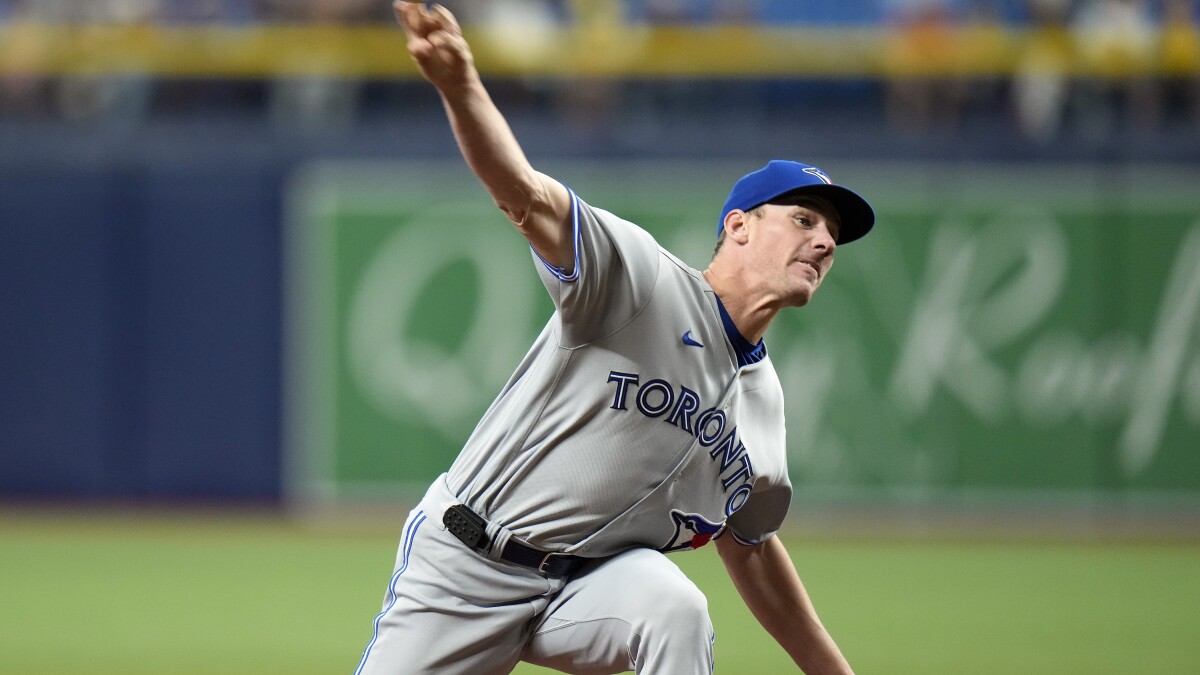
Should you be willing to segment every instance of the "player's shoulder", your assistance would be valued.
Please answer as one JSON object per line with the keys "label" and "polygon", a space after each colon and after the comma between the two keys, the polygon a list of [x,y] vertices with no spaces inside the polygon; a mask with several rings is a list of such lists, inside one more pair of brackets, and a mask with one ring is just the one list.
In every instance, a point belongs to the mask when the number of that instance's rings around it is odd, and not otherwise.
{"label": "player's shoulder", "polygon": [[670,251],[660,245],[658,247],[660,255],[667,264],[669,269],[691,282],[698,284],[705,283],[702,272],[694,268]]}
{"label": "player's shoulder", "polygon": [[649,231],[637,224],[600,207],[594,206],[577,196],[576,203],[582,218],[590,217],[605,229],[612,232],[614,236],[621,238],[628,237],[637,237],[653,243],[657,246],[657,241]]}
{"label": "player's shoulder", "polygon": [[630,254],[638,250],[638,257],[651,260],[657,257],[661,246],[653,234],[640,225],[615,214],[605,209],[591,205],[582,199],[577,198],[576,204],[579,227],[587,238],[586,232],[601,233],[603,237],[609,239],[616,248]]}
{"label": "player's shoulder", "polygon": [[604,229],[620,248],[635,246],[648,254],[652,254],[659,258],[659,270],[668,272],[691,285],[704,287],[705,283],[702,272],[694,268],[672,252],[664,247],[650,231],[640,225],[600,207],[596,207],[577,197],[577,204],[583,214],[589,214],[592,219]]}

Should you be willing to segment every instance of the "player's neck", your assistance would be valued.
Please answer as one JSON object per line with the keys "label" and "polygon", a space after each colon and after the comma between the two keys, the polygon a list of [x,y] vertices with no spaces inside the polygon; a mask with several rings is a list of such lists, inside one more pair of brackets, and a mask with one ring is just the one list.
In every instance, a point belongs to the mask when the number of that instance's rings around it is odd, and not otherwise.
{"label": "player's neck", "polygon": [[718,267],[715,271],[713,265],[702,273],[723,304],[726,311],[741,335],[751,344],[755,344],[761,340],[778,311],[766,298],[755,294],[750,289],[744,288],[744,280],[735,275],[723,274]]}

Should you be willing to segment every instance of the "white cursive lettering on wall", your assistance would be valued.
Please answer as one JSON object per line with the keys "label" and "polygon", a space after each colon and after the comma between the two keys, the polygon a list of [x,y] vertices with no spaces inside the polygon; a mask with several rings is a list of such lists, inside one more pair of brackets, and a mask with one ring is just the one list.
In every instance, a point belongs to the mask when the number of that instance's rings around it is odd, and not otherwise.
{"label": "white cursive lettering on wall", "polygon": [[[1131,479],[1146,470],[1161,449],[1172,412],[1178,411],[1186,425],[1200,425],[1200,221],[1189,229],[1165,274],[1166,285],[1149,336],[1141,337],[1132,330],[1115,330],[1089,337],[1053,321],[1060,306],[1085,307],[1091,299],[1067,298],[1065,292],[1070,255],[1062,226],[1045,212],[1008,212],[977,231],[950,221],[938,227],[930,245],[924,280],[916,290],[903,326],[897,327],[900,346],[882,397],[864,367],[866,344],[817,326],[801,341],[771,345],[788,397],[793,458],[812,475],[822,470],[811,448],[836,455],[843,466],[886,468],[889,476],[903,475],[914,486],[924,477],[934,483],[951,475],[954,455],[966,450],[931,446],[906,431],[944,409],[933,398],[941,391],[984,425],[1021,425],[1033,433],[1079,420],[1089,429],[1122,428],[1112,446],[1122,475]],[[821,398],[848,393],[872,423],[863,428],[827,428],[828,406]],[[889,429],[890,438],[878,446],[876,455],[852,450],[876,428]],[[1024,344],[1029,346],[1002,365],[996,354]],[[890,282],[883,278],[866,278],[867,287]],[[906,463],[898,455],[912,454]]]}
{"label": "white cursive lettering on wall", "polygon": [[1127,474],[1136,474],[1146,467],[1158,448],[1171,405],[1189,368],[1187,357],[1191,356],[1190,370],[1194,372],[1200,361],[1195,339],[1200,311],[1200,223],[1195,223],[1185,237],[1174,263],[1149,346],[1145,364],[1136,381],[1131,414],[1121,438],[1121,461]]}
{"label": "white cursive lettering on wall", "polygon": [[945,223],[936,229],[924,284],[919,290],[888,389],[891,401],[912,418],[926,411],[939,384],[952,394],[978,418],[993,423],[1008,415],[1009,376],[989,358],[989,352],[1008,344],[1033,329],[1050,310],[1062,291],[1069,257],[1063,233],[1050,216],[1041,210],[1004,213],[976,236],[957,224]]}
{"label": "white cursive lettering on wall", "polygon": [[[471,418],[493,397],[526,348],[535,298],[529,283],[536,278],[529,250],[515,241],[512,232],[496,221],[494,210],[449,204],[429,208],[400,226],[371,258],[352,292],[346,323],[346,356],[351,374],[366,399],[379,411],[396,420],[417,417],[450,438],[460,441]],[[413,310],[427,284],[453,263],[470,262],[477,278],[475,311],[470,314],[462,346],[453,354],[442,345],[410,339],[410,323],[428,319]],[[463,307],[448,307],[445,312],[463,314]]]}
{"label": "white cursive lettering on wall", "polygon": [[[945,409],[936,397],[947,398],[967,413],[957,420],[1025,426],[1030,434],[1078,419],[1090,430],[1120,429],[1113,448],[1124,476],[1135,477],[1154,462],[1174,413],[1194,428],[1200,421],[1200,221],[1188,229],[1169,269],[1143,269],[1144,274],[1164,274],[1165,288],[1147,338],[1130,329],[1088,336],[1078,322],[1056,320],[1056,311],[1091,301],[1065,296],[1071,255],[1063,227],[1047,212],[1027,207],[1005,211],[978,228],[949,217],[935,229],[917,285],[886,278],[896,270],[865,265],[861,282],[869,288],[890,288],[888,312],[834,285],[826,293],[839,293],[859,314],[874,313],[897,342],[896,356],[868,352],[881,344],[827,325],[805,322],[802,336],[788,331],[768,341],[787,393],[791,456],[807,474],[844,482],[931,486],[953,479],[956,458],[970,451],[937,435],[911,432]],[[479,227],[475,223],[496,220],[490,204],[476,209],[447,203],[412,217],[376,251],[352,289],[345,324],[345,356],[351,376],[369,405],[396,420],[421,420],[449,438],[460,441],[530,343],[539,288],[528,250],[503,225]],[[454,350],[409,337],[422,291],[451,265],[465,262],[472,266],[478,299],[468,316],[461,346]],[[833,402],[850,399],[873,423],[856,428],[830,426]],[[692,251],[695,258],[706,256],[707,240]]]}

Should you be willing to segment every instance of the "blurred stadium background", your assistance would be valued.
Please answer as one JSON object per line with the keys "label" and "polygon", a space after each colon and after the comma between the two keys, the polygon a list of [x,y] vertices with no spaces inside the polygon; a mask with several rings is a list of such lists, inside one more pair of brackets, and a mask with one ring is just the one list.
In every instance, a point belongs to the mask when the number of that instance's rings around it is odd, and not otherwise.
{"label": "blurred stadium background", "polygon": [[[733,180],[776,156],[814,163],[871,198],[881,218],[876,234],[839,255],[838,270],[811,306],[779,322],[767,339],[787,392],[795,503],[788,541],[828,623],[862,673],[1200,673],[1200,229],[1200,4],[1194,0],[479,0],[445,0],[463,21],[491,90],[535,164],[565,181],[592,203],[644,224],[694,266],[708,259],[715,216]],[[407,505],[448,462],[548,312],[526,254],[460,161],[436,96],[415,74],[386,0],[0,0],[0,599],[0,672],[349,672],[365,644]],[[718,625],[718,672],[790,672],[727,587],[709,550],[678,559],[710,592]]]}

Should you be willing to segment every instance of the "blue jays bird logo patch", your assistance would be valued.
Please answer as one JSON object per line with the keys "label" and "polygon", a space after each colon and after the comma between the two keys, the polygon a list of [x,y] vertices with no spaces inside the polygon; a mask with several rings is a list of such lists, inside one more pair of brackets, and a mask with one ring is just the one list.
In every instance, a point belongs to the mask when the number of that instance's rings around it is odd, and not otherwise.
{"label": "blue jays bird logo patch", "polygon": [[690,514],[677,510],[671,510],[671,516],[675,524],[675,531],[671,540],[659,550],[664,553],[676,551],[700,548],[706,544],[724,529],[724,523],[713,523],[697,514]]}

